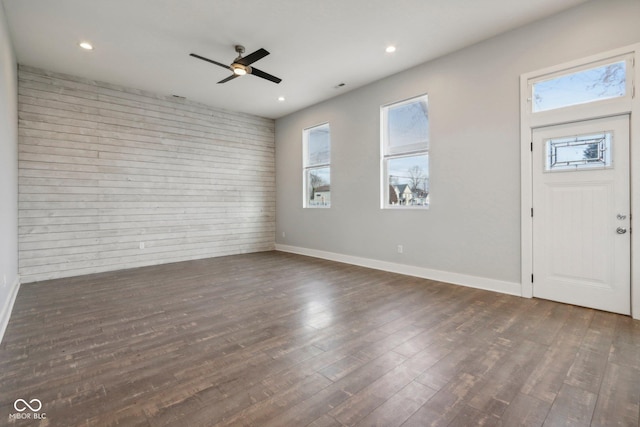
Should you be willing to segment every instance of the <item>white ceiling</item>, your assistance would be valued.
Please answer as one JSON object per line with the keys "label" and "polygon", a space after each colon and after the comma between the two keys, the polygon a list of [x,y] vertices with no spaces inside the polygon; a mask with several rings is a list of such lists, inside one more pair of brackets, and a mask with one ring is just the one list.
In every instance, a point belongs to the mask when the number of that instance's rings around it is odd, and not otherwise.
{"label": "white ceiling", "polygon": [[[582,0],[229,0],[3,0],[18,63],[169,95],[178,95],[213,106],[273,118],[279,117],[466,46],[587,1]],[[235,57],[234,44],[243,44],[248,54],[262,47],[272,53],[253,65],[284,80],[279,85],[253,76],[240,77],[224,84],[215,84],[231,73],[222,68],[191,57],[190,52],[224,63],[231,63]],[[77,46],[84,39],[95,45],[94,51],[84,51]],[[398,47],[395,53],[387,54],[384,49],[389,43]],[[283,103],[276,100],[279,96],[287,97]],[[346,84],[337,90],[338,83]]]}

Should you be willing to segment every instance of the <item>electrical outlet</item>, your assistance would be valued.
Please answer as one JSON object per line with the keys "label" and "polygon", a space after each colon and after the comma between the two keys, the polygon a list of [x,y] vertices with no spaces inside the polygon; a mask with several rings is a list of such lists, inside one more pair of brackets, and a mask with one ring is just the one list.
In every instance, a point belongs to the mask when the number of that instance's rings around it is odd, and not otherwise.
{"label": "electrical outlet", "polygon": [[403,245],[397,245],[397,253],[402,254],[403,252]]}
{"label": "electrical outlet", "polygon": [[286,234],[283,230],[282,234],[282,238],[286,238]]}
{"label": "electrical outlet", "polygon": [[139,249],[145,249],[145,242],[140,242],[139,245]]}

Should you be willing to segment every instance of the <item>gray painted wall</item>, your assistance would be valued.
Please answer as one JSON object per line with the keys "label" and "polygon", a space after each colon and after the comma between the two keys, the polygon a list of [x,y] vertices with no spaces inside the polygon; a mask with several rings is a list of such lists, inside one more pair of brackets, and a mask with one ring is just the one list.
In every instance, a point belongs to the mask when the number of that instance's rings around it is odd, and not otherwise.
{"label": "gray painted wall", "polygon": [[[598,0],[499,36],[285,117],[276,121],[277,244],[285,245],[516,283],[520,282],[520,169],[519,78],[521,74],[640,41],[640,0]],[[380,210],[379,109],[381,105],[422,94],[429,94],[431,136],[431,208],[426,211]],[[328,209],[302,209],[302,129],[323,122],[330,122],[332,135],[332,207]],[[396,252],[397,244],[405,246],[403,255]]]}
{"label": "gray painted wall", "polygon": [[0,1],[0,202],[0,340],[9,317],[10,304],[18,283],[17,214],[18,175],[17,161],[17,65],[12,45],[10,40],[2,4]]}
{"label": "gray painted wall", "polygon": [[19,75],[19,267],[22,282],[26,282],[193,259],[273,249],[275,222],[274,120],[221,110],[174,98],[20,66]]}

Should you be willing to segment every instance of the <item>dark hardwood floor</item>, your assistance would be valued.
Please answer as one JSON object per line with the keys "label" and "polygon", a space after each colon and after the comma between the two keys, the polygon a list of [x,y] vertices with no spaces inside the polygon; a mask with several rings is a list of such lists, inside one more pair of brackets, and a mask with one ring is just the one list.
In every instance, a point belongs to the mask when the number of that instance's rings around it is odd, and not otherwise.
{"label": "dark hardwood floor", "polygon": [[[372,426],[589,426],[638,426],[640,407],[640,323],[632,318],[543,300],[520,298],[278,252],[268,252],[188,262],[22,285],[0,351],[0,425],[51,426]],[[41,400],[43,420],[16,419],[15,400]]]}

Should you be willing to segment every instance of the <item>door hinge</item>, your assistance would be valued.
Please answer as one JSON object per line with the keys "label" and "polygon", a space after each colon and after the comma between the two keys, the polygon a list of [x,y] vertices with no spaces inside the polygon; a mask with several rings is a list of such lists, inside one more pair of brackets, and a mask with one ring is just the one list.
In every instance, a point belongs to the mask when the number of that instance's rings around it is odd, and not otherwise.
{"label": "door hinge", "polygon": [[533,152],[533,142],[531,142],[530,145],[530,151]]}
{"label": "door hinge", "polygon": [[532,212],[534,212],[532,207],[531,210],[531,217],[535,216],[534,215],[534,213]]}
{"label": "door hinge", "polygon": [[531,283],[535,282],[534,281],[534,276],[535,275],[531,274]]}

